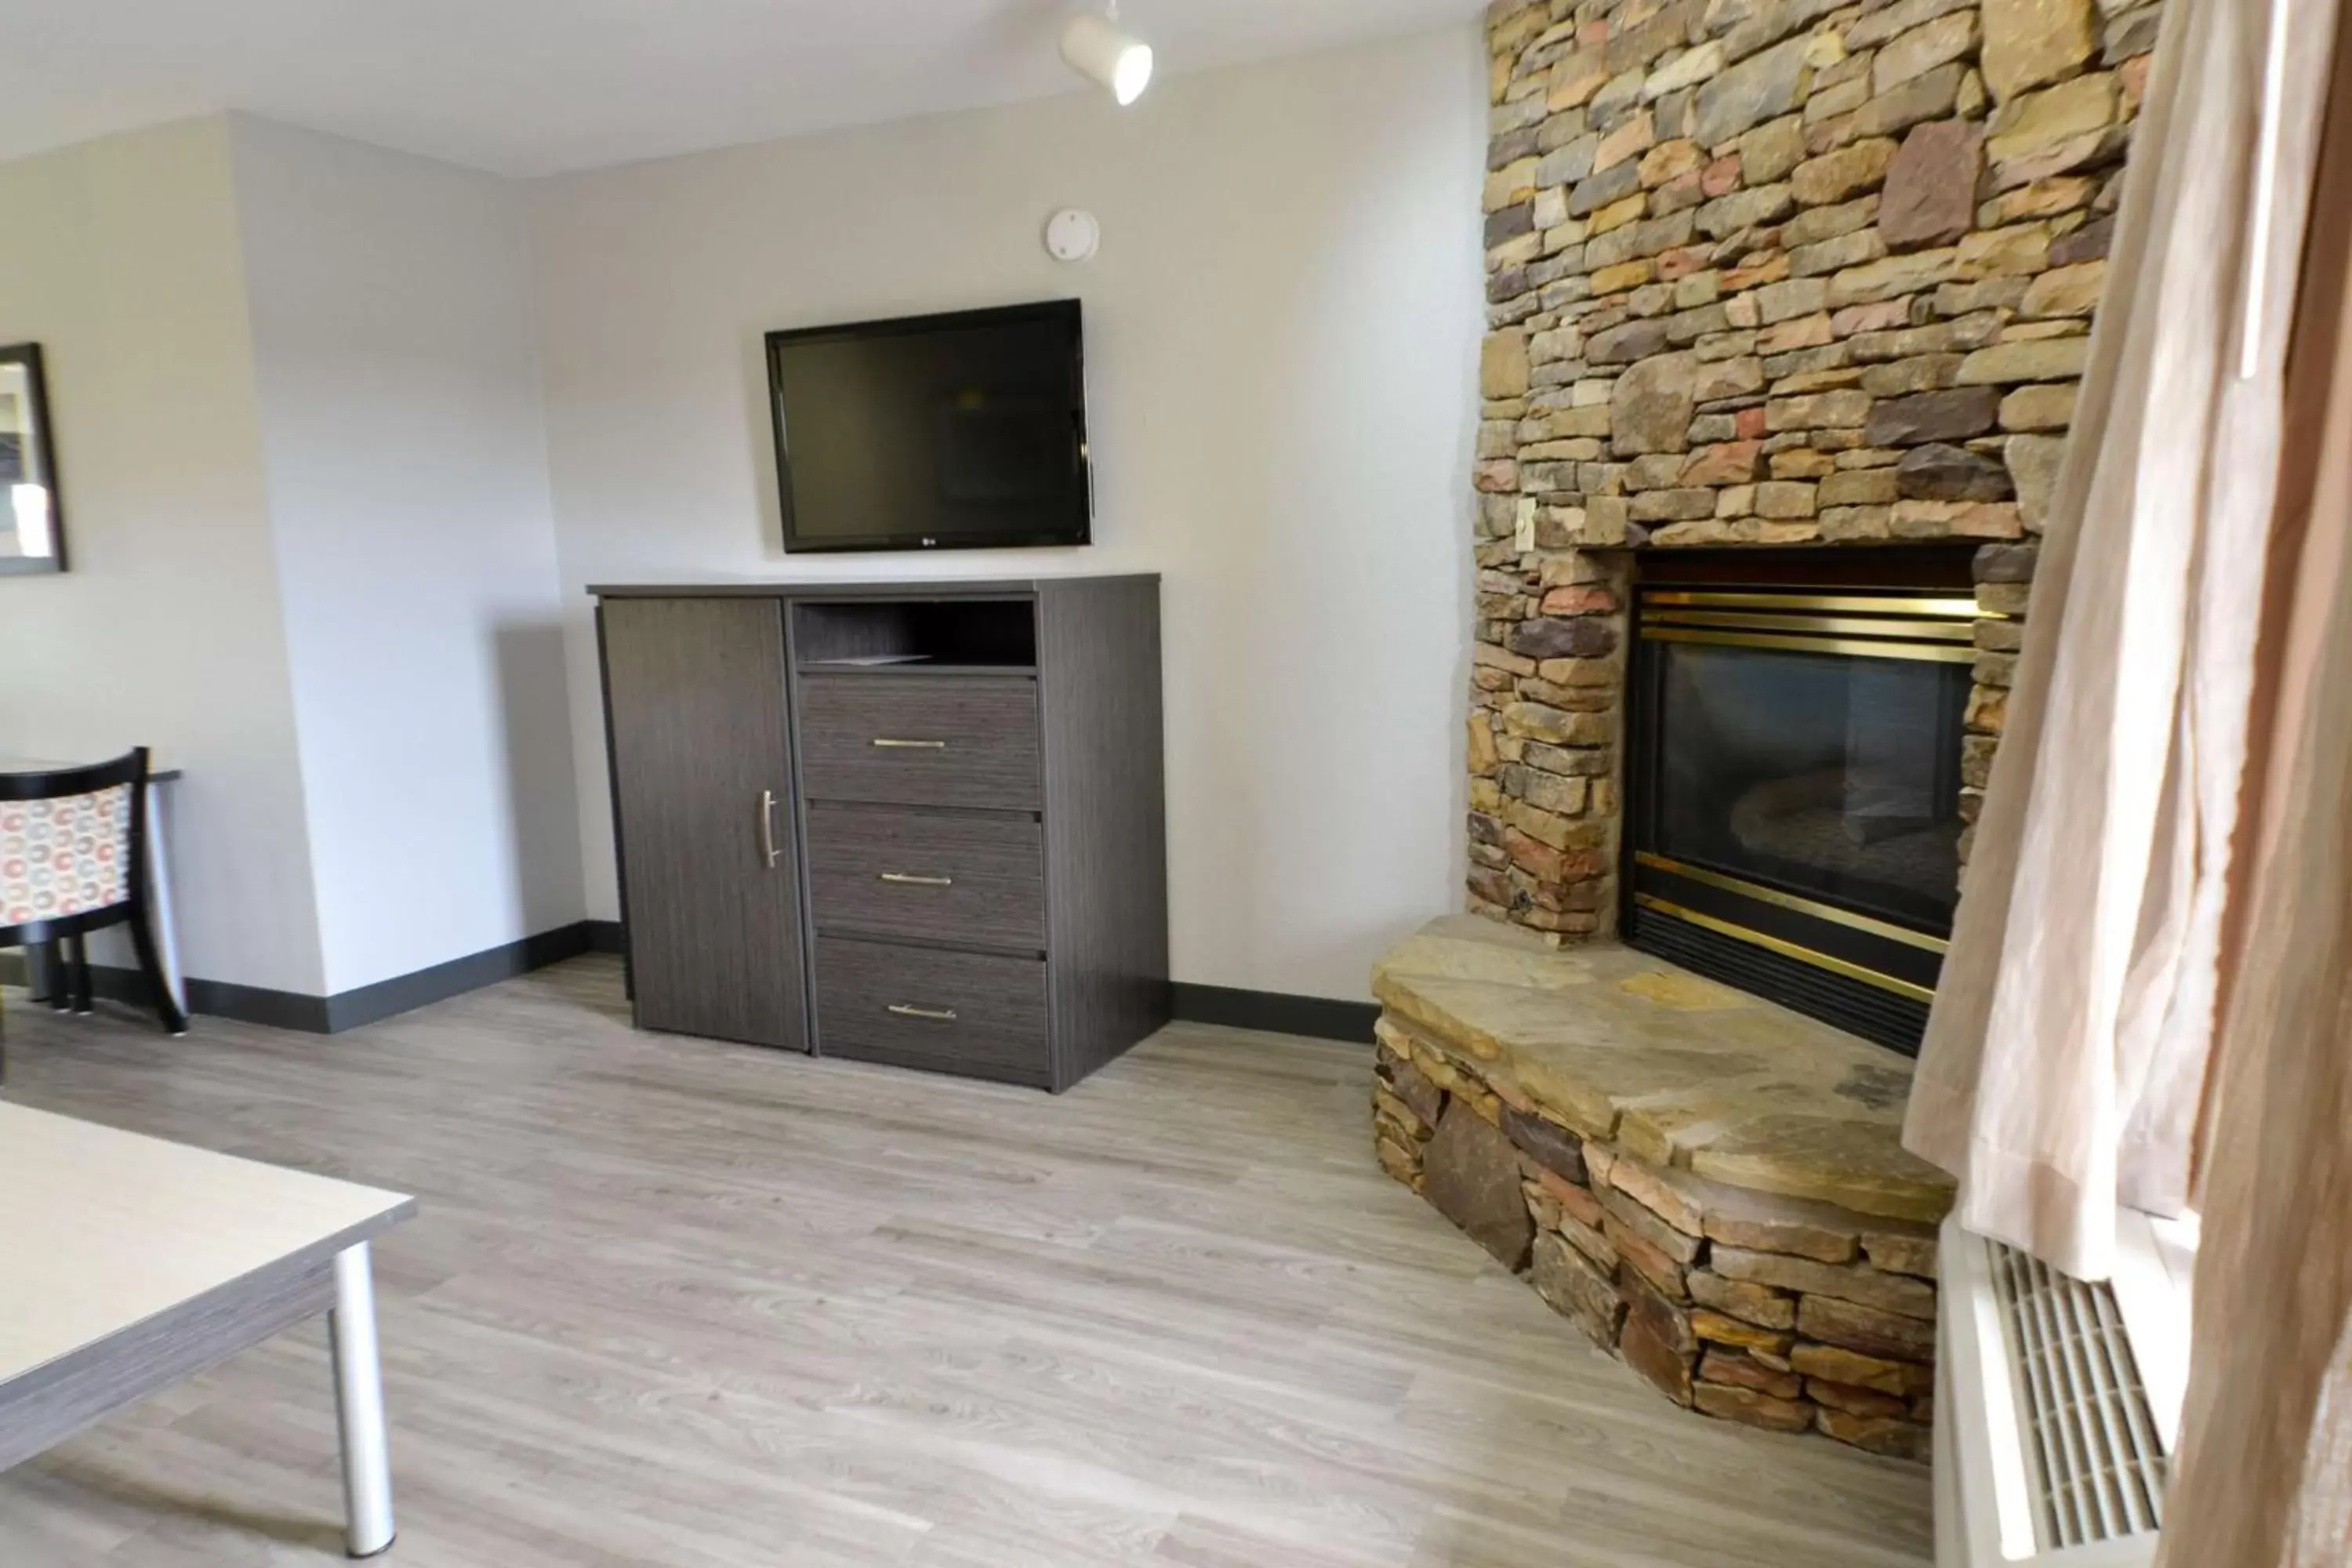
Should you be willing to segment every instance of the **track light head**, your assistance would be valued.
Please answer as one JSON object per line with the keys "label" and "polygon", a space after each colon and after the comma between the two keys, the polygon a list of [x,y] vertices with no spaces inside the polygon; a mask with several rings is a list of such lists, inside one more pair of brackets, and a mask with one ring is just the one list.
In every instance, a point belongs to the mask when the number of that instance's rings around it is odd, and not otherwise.
{"label": "track light head", "polygon": [[1119,106],[1130,105],[1141,96],[1150,83],[1153,68],[1153,50],[1102,16],[1086,13],[1072,16],[1062,36],[1061,54],[1071,68],[1110,90]]}

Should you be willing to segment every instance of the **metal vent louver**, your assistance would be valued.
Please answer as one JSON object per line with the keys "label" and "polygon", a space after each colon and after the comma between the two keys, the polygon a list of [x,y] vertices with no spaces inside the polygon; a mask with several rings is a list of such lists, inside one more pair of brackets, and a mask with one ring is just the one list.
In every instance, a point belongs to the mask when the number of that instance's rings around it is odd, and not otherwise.
{"label": "metal vent louver", "polygon": [[2168,1471],[2164,1452],[2112,1288],[2076,1280],[2008,1246],[1989,1244],[1992,1287],[2007,1321],[2019,1412],[2031,1428],[2029,1448],[2037,1486],[2038,1526],[2043,1550],[2069,1548],[2158,1530]]}

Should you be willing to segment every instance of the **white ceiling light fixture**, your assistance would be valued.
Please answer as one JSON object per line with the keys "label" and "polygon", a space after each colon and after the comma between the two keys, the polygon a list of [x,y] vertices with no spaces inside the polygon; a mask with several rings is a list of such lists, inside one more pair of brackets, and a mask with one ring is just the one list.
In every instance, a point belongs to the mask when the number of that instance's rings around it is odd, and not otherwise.
{"label": "white ceiling light fixture", "polygon": [[1107,16],[1086,12],[1073,16],[1066,26],[1061,44],[1062,56],[1071,68],[1108,89],[1122,107],[1133,104],[1146,90],[1153,71],[1153,51],[1150,47],[1118,26],[1118,0],[1111,0]]}

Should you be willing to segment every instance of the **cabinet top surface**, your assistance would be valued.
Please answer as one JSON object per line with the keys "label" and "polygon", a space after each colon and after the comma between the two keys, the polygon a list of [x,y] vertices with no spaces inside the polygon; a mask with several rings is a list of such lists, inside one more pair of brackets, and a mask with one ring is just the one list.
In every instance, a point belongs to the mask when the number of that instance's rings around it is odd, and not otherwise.
{"label": "cabinet top surface", "polygon": [[1032,595],[1059,584],[1159,582],[1159,573],[1069,574],[1003,579],[961,579],[786,581],[749,579],[718,582],[588,585],[587,594],[597,598],[769,597],[796,599],[943,598]]}

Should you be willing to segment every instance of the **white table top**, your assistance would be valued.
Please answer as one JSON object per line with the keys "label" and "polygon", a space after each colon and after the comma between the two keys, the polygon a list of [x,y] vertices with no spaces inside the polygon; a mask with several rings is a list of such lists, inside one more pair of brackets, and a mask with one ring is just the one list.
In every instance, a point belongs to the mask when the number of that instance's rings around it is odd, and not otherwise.
{"label": "white table top", "polygon": [[331,1253],[407,1217],[415,1200],[403,1194],[268,1165],[0,1102],[0,1384],[271,1265],[306,1252]]}

